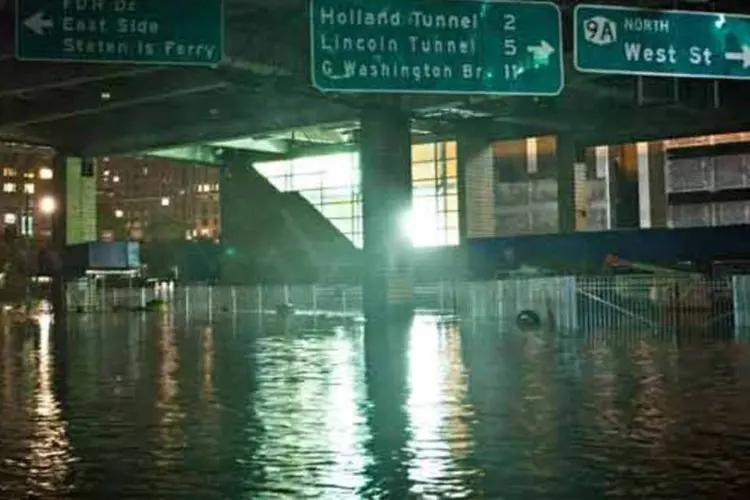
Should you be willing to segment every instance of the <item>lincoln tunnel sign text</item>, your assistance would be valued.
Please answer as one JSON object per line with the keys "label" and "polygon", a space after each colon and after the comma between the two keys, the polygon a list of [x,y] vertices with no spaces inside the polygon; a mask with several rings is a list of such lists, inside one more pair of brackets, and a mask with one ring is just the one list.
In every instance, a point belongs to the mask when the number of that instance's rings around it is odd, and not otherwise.
{"label": "lincoln tunnel sign text", "polygon": [[436,0],[370,0],[366,2],[353,2],[349,0],[313,0],[311,17],[312,79],[314,86],[323,91],[381,92],[468,93],[524,95],[555,95],[560,93],[564,85],[560,12],[556,4],[544,2],[495,2]]}
{"label": "lincoln tunnel sign text", "polygon": [[575,26],[575,68],[582,72],[737,79],[750,79],[750,16],[705,12],[648,10],[636,8],[593,5],[578,5],[575,10],[574,18]]}
{"label": "lincoln tunnel sign text", "polygon": [[223,29],[223,0],[18,0],[16,15],[16,57],[22,60],[143,63],[193,65],[216,65],[223,57],[224,34]]}

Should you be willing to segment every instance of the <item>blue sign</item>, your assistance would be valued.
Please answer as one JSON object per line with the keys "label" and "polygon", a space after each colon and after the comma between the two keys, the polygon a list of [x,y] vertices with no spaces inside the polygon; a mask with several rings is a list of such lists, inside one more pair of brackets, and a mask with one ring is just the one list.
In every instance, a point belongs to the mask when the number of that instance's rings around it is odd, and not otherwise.
{"label": "blue sign", "polygon": [[574,12],[574,59],[576,69],[581,72],[723,79],[750,79],[750,16],[709,12],[654,10],[624,7],[593,5],[578,5]]}
{"label": "blue sign", "polygon": [[314,86],[322,91],[485,94],[522,95],[557,95],[563,90],[564,80],[560,9],[552,2],[517,2],[434,0],[311,0],[311,77]]}
{"label": "blue sign", "polygon": [[16,57],[21,60],[164,64],[214,66],[224,57],[224,23],[223,0],[17,0],[15,29],[16,39]]}

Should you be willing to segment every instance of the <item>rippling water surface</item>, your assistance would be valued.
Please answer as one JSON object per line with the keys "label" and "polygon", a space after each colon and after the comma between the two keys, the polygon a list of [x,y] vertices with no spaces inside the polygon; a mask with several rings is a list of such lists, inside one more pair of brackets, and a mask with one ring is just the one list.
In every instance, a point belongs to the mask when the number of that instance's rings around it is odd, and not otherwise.
{"label": "rippling water surface", "polygon": [[750,346],[743,344],[613,335],[617,340],[558,338],[547,335],[503,334],[492,328],[438,324],[429,318],[417,318],[410,328],[393,326],[369,330],[367,354],[364,333],[357,328],[317,323],[285,325],[248,319],[196,325],[165,316],[78,320],[64,335],[43,326],[39,329],[0,328],[0,499],[32,498],[185,499],[364,498],[570,499],[605,498],[744,498],[750,497]]}

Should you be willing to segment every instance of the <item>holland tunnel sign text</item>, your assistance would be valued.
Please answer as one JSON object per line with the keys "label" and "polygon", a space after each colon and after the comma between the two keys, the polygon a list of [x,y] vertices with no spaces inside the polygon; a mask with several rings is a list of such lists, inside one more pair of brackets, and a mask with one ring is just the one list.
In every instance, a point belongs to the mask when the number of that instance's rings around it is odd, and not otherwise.
{"label": "holland tunnel sign text", "polygon": [[470,0],[313,0],[311,17],[312,79],[314,86],[323,91],[453,93],[468,93],[522,95],[557,95],[564,87],[560,11],[555,4],[548,2],[485,2]]}

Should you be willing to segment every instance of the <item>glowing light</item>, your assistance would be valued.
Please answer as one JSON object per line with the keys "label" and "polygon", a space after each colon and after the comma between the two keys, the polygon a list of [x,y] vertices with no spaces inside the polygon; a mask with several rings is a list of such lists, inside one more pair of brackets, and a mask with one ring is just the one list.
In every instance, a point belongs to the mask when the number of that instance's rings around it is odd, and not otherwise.
{"label": "glowing light", "polygon": [[411,239],[413,246],[418,247],[424,247],[435,246],[443,244],[440,232],[438,229],[438,221],[434,205],[434,199],[427,199],[427,202],[415,200],[412,210],[406,214],[404,221],[404,227],[406,235]]}
{"label": "glowing light", "polygon": [[41,212],[46,215],[51,215],[56,211],[57,207],[57,203],[54,197],[50,196],[45,196],[40,199],[39,206]]}

